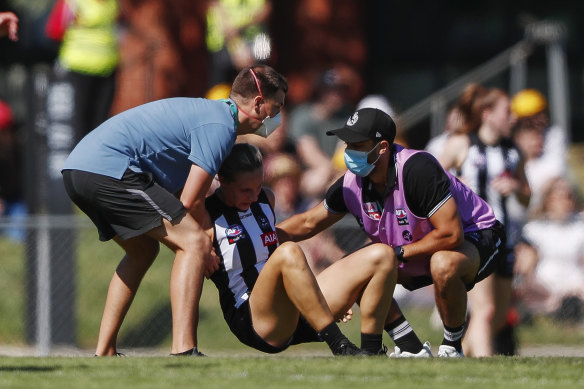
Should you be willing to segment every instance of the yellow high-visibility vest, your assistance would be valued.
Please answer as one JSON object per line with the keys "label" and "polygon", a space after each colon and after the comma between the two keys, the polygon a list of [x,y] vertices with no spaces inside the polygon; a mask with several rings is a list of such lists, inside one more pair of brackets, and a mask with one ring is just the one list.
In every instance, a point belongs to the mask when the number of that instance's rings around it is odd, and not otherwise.
{"label": "yellow high-visibility vest", "polygon": [[119,58],[116,31],[116,22],[119,11],[117,0],[66,0],[75,14],[75,21],[66,29],[59,55],[59,61],[66,68],[72,71],[86,74],[107,76],[116,68]]}
{"label": "yellow high-visibility vest", "polygon": [[[250,23],[256,13],[265,6],[265,0],[218,0],[226,15],[220,12],[217,7],[212,6],[208,9],[207,16],[207,30],[206,41],[207,47],[210,52],[217,52],[221,50],[225,44],[225,38],[221,27],[223,23],[228,23],[235,28]],[[252,40],[254,36],[261,31],[261,26],[254,25],[244,29],[243,38],[247,40]]]}

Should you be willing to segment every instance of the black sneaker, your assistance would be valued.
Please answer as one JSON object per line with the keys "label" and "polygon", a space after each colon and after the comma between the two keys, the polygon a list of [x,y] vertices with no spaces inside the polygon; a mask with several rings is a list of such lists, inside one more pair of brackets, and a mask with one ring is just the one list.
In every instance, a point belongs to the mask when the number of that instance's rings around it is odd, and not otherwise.
{"label": "black sneaker", "polygon": [[362,350],[363,354],[367,356],[387,356],[387,352],[388,350],[386,346],[384,345],[382,345],[382,346],[378,351],[373,353],[365,350]]}
{"label": "black sneaker", "polygon": [[[122,353],[118,352],[114,353],[116,354],[111,355],[111,357],[126,357],[126,355]],[[104,356],[99,356],[96,354],[94,354],[94,357],[102,357]]]}
{"label": "black sneaker", "polygon": [[196,346],[192,349],[184,352],[174,354],[172,353],[171,352],[170,356],[178,357],[185,356],[202,357],[206,357],[206,355],[202,353],[198,350]]}
{"label": "black sneaker", "polygon": [[366,356],[365,352],[351,342],[345,338],[339,344],[336,348],[332,351],[334,356]]}

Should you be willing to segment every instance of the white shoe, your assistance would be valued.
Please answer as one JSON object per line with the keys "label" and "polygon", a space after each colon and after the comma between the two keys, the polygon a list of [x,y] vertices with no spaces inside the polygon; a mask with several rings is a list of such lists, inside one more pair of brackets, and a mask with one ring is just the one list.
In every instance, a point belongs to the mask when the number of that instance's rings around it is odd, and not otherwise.
{"label": "white shoe", "polygon": [[432,357],[431,348],[431,344],[427,341],[423,344],[423,348],[416,354],[404,351],[403,353],[397,345],[394,350],[389,356],[391,358],[428,358]]}
{"label": "white shoe", "polygon": [[436,356],[440,357],[453,358],[457,358],[464,357],[464,355],[462,351],[459,353],[453,346],[445,345],[441,345],[439,346],[438,355]]}

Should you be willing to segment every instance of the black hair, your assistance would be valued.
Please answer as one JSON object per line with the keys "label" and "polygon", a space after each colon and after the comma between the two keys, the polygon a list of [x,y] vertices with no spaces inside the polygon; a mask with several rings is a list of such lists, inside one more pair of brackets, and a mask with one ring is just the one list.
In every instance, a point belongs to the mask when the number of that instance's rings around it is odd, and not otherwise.
{"label": "black hair", "polygon": [[221,178],[227,182],[234,182],[238,174],[245,172],[251,172],[263,167],[263,164],[261,151],[256,146],[246,143],[239,143],[234,145],[231,152],[222,163],[219,169],[218,174]]}

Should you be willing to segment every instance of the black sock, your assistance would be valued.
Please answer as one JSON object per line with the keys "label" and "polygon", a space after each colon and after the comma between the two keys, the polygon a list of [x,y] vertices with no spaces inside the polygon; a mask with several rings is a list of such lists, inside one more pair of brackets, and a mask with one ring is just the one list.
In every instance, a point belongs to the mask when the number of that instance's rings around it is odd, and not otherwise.
{"label": "black sock", "polygon": [[461,343],[464,332],[464,328],[465,324],[458,327],[448,327],[444,324],[444,338],[441,344],[446,345],[453,346],[458,352],[462,352],[462,347]]}
{"label": "black sock", "polygon": [[400,349],[400,350],[416,354],[422,350],[423,346],[413,329],[403,315],[397,319],[384,327],[391,338]]}
{"label": "black sock", "polygon": [[321,337],[327,344],[330,348],[334,350],[342,340],[346,338],[337,325],[334,321],[333,321],[321,331],[318,333]]}
{"label": "black sock", "polygon": [[361,349],[368,352],[375,354],[379,352],[382,347],[382,334],[367,334],[361,333]]}

